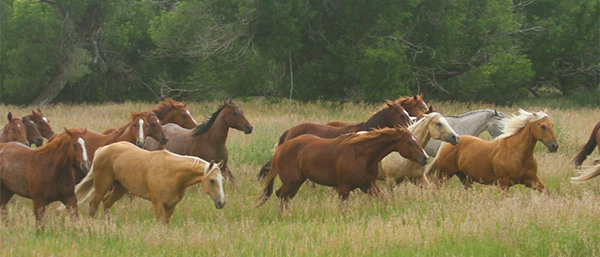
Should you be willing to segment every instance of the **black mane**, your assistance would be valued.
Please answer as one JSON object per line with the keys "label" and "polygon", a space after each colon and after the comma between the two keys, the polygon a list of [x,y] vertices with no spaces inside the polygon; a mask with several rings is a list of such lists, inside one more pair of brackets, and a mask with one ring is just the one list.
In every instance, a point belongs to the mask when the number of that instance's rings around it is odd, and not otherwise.
{"label": "black mane", "polygon": [[224,109],[225,105],[221,105],[210,117],[208,120],[201,124],[195,127],[192,135],[194,136],[198,136],[203,134],[207,132],[215,121],[217,117],[223,109]]}

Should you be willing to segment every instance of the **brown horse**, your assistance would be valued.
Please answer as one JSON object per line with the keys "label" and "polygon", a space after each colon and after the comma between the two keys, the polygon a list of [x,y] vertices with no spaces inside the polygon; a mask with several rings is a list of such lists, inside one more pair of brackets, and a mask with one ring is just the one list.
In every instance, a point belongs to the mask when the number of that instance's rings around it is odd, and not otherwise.
{"label": "brown horse", "polygon": [[37,108],[37,112],[33,111],[32,109],[32,114],[25,116],[24,117],[24,118],[28,118],[32,120],[37,126],[39,131],[43,137],[49,139],[54,133],[49,123],[49,120],[45,117],[40,108]]}
{"label": "brown horse", "polygon": [[279,175],[282,185],[276,193],[281,202],[281,210],[285,209],[289,200],[294,197],[301,185],[308,179],[318,184],[335,187],[343,203],[347,200],[350,191],[359,188],[364,192],[381,197],[381,192],[376,184],[378,172],[378,163],[387,155],[393,151],[397,151],[404,157],[419,163],[424,166],[427,161],[427,155],[407,128],[386,128],[369,132],[362,132],[345,134],[333,139],[326,139],[311,135],[303,135],[286,142],[276,148],[272,161],[271,169],[267,175],[261,201],[258,206],[264,205],[272,193],[275,178]]}
{"label": "brown horse", "polygon": [[443,143],[434,162],[427,172],[429,176],[437,172],[438,180],[451,178],[454,174],[460,178],[465,188],[469,188],[474,181],[484,184],[497,184],[505,191],[514,184],[521,184],[539,191],[544,191],[545,187],[537,175],[537,163],[533,154],[536,143],[540,141],[552,152],[556,152],[559,146],[553,129],[554,125],[545,112],[527,112],[519,109],[519,114],[504,120],[504,133],[492,141],[485,141],[473,136],[462,135],[457,145],[453,146],[447,143]]}
{"label": "brown horse", "polygon": [[214,161],[209,163],[197,157],[176,155],[167,151],[147,151],[139,148],[128,142],[118,142],[98,149],[96,157],[88,176],[93,176],[94,186],[85,188],[78,185],[76,191],[78,197],[84,201],[89,197],[93,197],[90,203],[90,216],[94,216],[105,194],[112,188],[112,192],[104,199],[103,204],[105,214],[108,218],[110,207],[127,192],[131,192],[135,195],[153,202],[155,214],[158,221],[168,224],[178,202],[183,198],[186,188],[201,182],[204,192],[212,198],[217,209],[223,208],[226,203],[222,185],[223,178],[218,165],[214,165]]}
{"label": "brown horse", "polygon": [[[430,113],[434,111],[432,108],[428,108],[426,104],[423,99],[423,94],[418,95],[414,95],[413,97],[400,97],[394,102],[399,104],[405,109],[409,116],[414,117],[420,117],[424,114]],[[325,124],[327,125],[337,127],[352,125],[355,123],[344,122],[340,121],[332,121]]]}
{"label": "brown horse", "polygon": [[65,129],[64,133],[57,134],[52,137],[49,143],[36,149],[32,149],[17,143],[6,143],[0,144],[0,205],[3,221],[7,221],[6,205],[11,198],[15,194],[32,199],[37,224],[39,229],[45,209],[45,206],[55,201],[61,201],[70,211],[73,216],[77,217],[77,200],[74,193],[75,182],[71,169],[71,165],[76,165],[86,172],[90,166],[86,151],[86,143],[84,138],[86,131],[81,132]]}
{"label": "brown horse", "polygon": [[234,178],[228,166],[228,152],[225,145],[230,127],[242,131],[246,134],[250,134],[253,129],[243,113],[242,109],[230,100],[223,103],[211,116],[209,120],[191,130],[183,128],[175,124],[169,124],[163,125],[164,132],[170,138],[164,148],[154,140],[148,139],[144,148],[151,151],[156,150],[165,149],[177,154],[195,156],[207,160],[211,160],[217,162],[223,161],[223,170],[226,177],[233,180]]}
{"label": "brown horse", "polygon": [[21,119],[12,116],[10,111],[7,116],[8,118],[8,123],[4,126],[0,135],[0,142],[16,142],[21,143],[29,147],[29,143],[27,139],[26,128]]}
{"label": "brown horse", "polygon": [[[293,127],[284,132],[280,138],[278,144],[279,145],[289,140],[304,134],[309,134],[324,138],[334,138],[343,134],[361,131],[367,131],[380,128],[392,128],[398,125],[405,127],[408,127],[411,122],[409,115],[401,105],[402,104],[386,101],[386,106],[370,117],[367,121],[350,125],[337,127],[315,123],[303,123]],[[264,177],[268,174],[271,164],[270,161],[263,165],[257,177],[260,179]]]}
{"label": "brown horse", "polygon": [[574,163],[576,167],[577,167],[581,166],[584,161],[587,157],[587,155],[590,155],[597,146],[600,152],[600,122],[598,122],[593,129],[587,142],[584,146],[577,154],[573,160]]}
{"label": "brown horse", "polygon": [[27,139],[30,144],[34,144],[38,147],[42,146],[43,144],[43,138],[41,134],[38,129],[38,127],[33,120],[32,121],[28,116],[22,118],[22,121],[25,126],[26,130]]}

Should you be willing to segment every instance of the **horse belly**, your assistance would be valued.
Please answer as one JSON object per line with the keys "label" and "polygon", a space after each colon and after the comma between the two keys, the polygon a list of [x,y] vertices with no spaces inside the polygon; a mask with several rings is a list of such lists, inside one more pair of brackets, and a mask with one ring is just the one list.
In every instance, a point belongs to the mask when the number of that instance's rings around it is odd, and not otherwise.
{"label": "horse belly", "polygon": [[[113,162],[112,168],[115,179],[124,187],[129,191],[135,195],[148,200],[149,195],[146,180],[145,173],[151,164],[141,156],[137,155],[135,154],[123,154]],[[121,158],[126,156],[131,158]]]}
{"label": "horse belly", "polygon": [[3,156],[0,160],[0,180],[4,186],[16,194],[23,197],[31,198],[31,193],[30,195],[27,177],[27,170],[29,165],[25,165],[31,160],[25,160],[22,158],[17,157],[11,158],[12,155]]}
{"label": "horse belly", "polygon": [[477,150],[475,151],[462,151],[458,159],[458,170],[461,171],[473,179],[473,181],[485,184],[489,184],[494,183],[497,179],[495,175],[494,170],[492,163],[492,159],[489,152],[482,150]]}

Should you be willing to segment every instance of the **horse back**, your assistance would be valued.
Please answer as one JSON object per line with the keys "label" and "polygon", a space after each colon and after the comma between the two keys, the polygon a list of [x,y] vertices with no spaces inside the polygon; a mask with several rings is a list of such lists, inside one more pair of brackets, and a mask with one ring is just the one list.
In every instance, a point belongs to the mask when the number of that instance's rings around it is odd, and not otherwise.
{"label": "horse back", "polygon": [[438,170],[451,173],[461,171],[469,176],[479,180],[494,180],[494,172],[493,161],[497,151],[498,141],[486,141],[474,136],[465,135],[460,137],[459,143],[454,146],[448,143],[443,143],[438,153]]}
{"label": "horse back", "polygon": [[29,173],[36,170],[32,167],[35,163],[37,158],[34,150],[19,143],[13,142],[6,143],[0,143],[0,182],[11,191],[23,197],[31,198],[29,189],[28,176]]}
{"label": "horse back", "polygon": [[307,134],[316,136],[322,138],[334,138],[339,136],[345,133],[356,132],[349,127],[335,127],[317,123],[302,123],[288,130],[284,141],[286,141],[298,137],[298,136]]}

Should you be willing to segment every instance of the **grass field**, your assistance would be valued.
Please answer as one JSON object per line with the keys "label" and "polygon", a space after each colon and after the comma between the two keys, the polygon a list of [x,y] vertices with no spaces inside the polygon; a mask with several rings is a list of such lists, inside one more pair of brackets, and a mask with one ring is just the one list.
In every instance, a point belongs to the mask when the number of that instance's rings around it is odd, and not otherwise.
{"label": "grass field", "polygon": [[[80,206],[81,221],[73,222],[64,211],[55,210],[59,203],[48,206],[43,232],[36,233],[31,200],[15,196],[8,205],[9,225],[0,224],[0,256],[71,256],[111,256],[116,255],[155,256],[159,255],[174,256],[204,255],[209,256],[493,256],[600,256],[600,180],[574,185],[568,180],[574,173],[570,160],[587,139],[593,126],[600,118],[600,109],[549,109],[560,145],[558,153],[551,153],[539,142],[535,152],[540,168],[538,173],[549,190],[549,194],[540,194],[522,186],[515,186],[505,195],[497,187],[477,185],[469,191],[463,190],[456,178],[440,189],[422,189],[410,184],[401,184],[386,203],[357,191],[351,194],[346,212],[340,212],[339,202],[333,190],[323,187],[302,187],[290,204],[291,212],[279,214],[279,201],[274,197],[262,208],[254,208],[263,186],[255,178],[260,166],[270,158],[272,149],[279,136],[286,129],[304,121],[324,122],[332,120],[362,121],[378,109],[379,105],[318,103],[272,102],[258,99],[238,102],[255,129],[249,136],[232,129],[227,143],[230,154],[230,165],[238,181],[237,188],[226,182],[227,205],[221,210],[215,209],[211,200],[196,187],[190,187],[178,206],[168,229],[156,224],[151,203],[141,199],[121,199],[112,209],[112,223],[108,224],[101,213],[94,219],[87,217],[88,205]],[[153,109],[154,103],[126,103],[95,105],[55,105],[42,109],[57,133],[64,128],[87,128],[96,131],[123,126],[129,118],[129,112]],[[433,103],[442,113],[450,115],[492,106],[476,104]],[[217,108],[220,102],[188,103],[188,108],[198,122]],[[27,114],[29,109],[0,105],[0,114],[5,116],[8,110],[19,116]],[[518,107],[499,107],[506,113],[514,113]],[[520,106],[530,110],[541,110],[544,106]],[[596,150],[590,159],[599,158]],[[485,132],[481,137],[490,138]]]}

